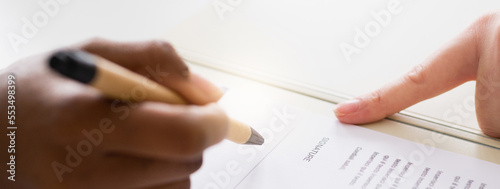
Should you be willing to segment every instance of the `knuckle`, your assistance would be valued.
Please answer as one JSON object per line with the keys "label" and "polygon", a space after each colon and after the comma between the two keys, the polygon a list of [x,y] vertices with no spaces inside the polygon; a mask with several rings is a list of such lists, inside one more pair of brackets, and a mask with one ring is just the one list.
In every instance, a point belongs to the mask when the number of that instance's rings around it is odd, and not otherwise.
{"label": "knuckle", "polygon": [[165,41],[159,40],[153,40],[145,43],[145,47],[143,50],[145,51],[144,55],[144,59],[150,61],[148,62],[154,63],[158,65],[163,65],[161,69],[171,70],[175,64],[171,64],[174,63],[183,63],[178,56],[173,46],[169,43]]}
{"label": "knuckle", "polygon": [[499,12],[498,10],[496,11],[486,13],[481,16],[475,21],[473,25],[483,27],[481,26],[486,26],[490,24],[493,21],[499,17],[500,10]]}
{"label": "knuckle", "polygon": [[389,111],[388,113],[386,98],[385,99],[384,95],[385,92],[383,88],[376,90],[369,95],[367,100],[369,105],[367,105],[373,108],[374,106],[377,110],[378,109],[383,111],[377,111],[377,114],[383,114],[384,117],[391,115]]}
{"label": "knuckle", "polygon": [[143,60],[147,60],[151,64],[157,64],[153,66],[159,70],[163,70],[168,71],[169,75],[171,73],[170,78],[181,78],[185,79],[186,75],[190,72],[187,66],[181,58],[177,53],[175,49],[169,42],[160,40],[152,40],[154,41],[149,41],[144,44],[145,48],[142,50],[145,50],[144,56]]}
{"label": "knuckle", "polygon": [[147,46],[149,47],[152,52],[156,53],[165,54],[169,54],[173,52],[174,50],[173,46],[169,43],[165,41],[159,40],[154,40],[147,42]]}
{"label": "knuckle", "polygon": [[369,101],[373,103],[380,104],[381,104],[382,100],[382,96],[383,92],[382,89],[379,89],[373,92],[369,95]]}
{"label": "knuckle", "polygon": [[423,71],[423,66],[421,65],[417,65],[409,72],[403,77],[404,81],[404,82],[415,85],[419,85],[425,83],[425,75]]}
{"label": "knuckle", "polygon": [[[485,14],[484,14],[477,19],[473,23],[469,28],[469,31],[473,32],[476,39],[480,41],[484,41],[486,36],[483,34],[488,33],[489,33],[490,27],[491,29],[492,24],[498,23],[498,21],[500,17],[500,11],[495,11],[493,12],[489,12]],[[497,29],[497,27],[492,27],[495,29]]]}
{"label": "knuckle", "polygon": [[498,12],[489,12],[485,14],[484,14],[477,19],[473,22],[472,27],[475,28],[479,29],[483,29],[487,28],[487,26],[491,24],[498,16]]}
{"label": "knuckle", "polygon": [[481,54],[482,53],[483,45],[482,47],[483,42],[488,41],[489,36],[488,35],[490,31],[491,25],[499,16],[499,12],[498,11],[496,12],[491,12],[484,14],[478,18],[466,29],[465,33],[466,33],[471,36],[474,41],[476,48],[477,53]]}

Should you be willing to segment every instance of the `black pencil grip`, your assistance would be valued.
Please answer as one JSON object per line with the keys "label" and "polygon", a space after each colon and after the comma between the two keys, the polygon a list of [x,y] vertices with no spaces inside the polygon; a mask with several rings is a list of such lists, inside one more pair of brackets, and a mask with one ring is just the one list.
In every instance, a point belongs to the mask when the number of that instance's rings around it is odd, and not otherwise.
{"label": "black pencil grip", "polygon": [[83,83],[87,83],[91,82],[96,74],[97,69],[94,63],[96,57],[88,53],[83,51],[73,50],[65,50],[54,53],[50,58],[49,63],[50,67],[61,74],[78,81]]}

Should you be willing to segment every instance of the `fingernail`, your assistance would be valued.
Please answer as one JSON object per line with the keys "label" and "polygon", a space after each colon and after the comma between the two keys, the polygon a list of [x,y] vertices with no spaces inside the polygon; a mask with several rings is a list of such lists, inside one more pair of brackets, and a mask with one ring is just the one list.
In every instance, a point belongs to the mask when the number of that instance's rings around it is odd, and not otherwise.
{"label": "fingernail", "polygon": [[349,100],[345,102],[339,103],[333,110],[337,117],[339,117],[354,113],[359,110],[360,102],[358,99],[352,99],[354,100]]}

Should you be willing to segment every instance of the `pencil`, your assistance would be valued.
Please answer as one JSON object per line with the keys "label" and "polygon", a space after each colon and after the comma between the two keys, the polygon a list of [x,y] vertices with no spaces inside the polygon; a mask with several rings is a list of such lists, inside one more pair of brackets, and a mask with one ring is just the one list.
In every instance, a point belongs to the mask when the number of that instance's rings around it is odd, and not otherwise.
{"label": "pencil", "polygon": [[[134,95],[123,95],[129,94],[138,86],[145,86],[146,82],[150,84],[155,82],[143,76],[129,70],[101,57],[79,50],[65,50],[54,53],[50,58],[49,63],[50,68],[63,75],[80,82],[91,86],[101,91],[105,97],[127,101],[154,101],[172,104],[188,104],[185,100],[175,92],[161,85],[149,85],[143,88],[147,93],[144,98],[139,99],[131,97]],[[259,133],[249,126],[237,120],[230,119],[228,133],[225,138],[239,144],[249,144],[260,145],[264,143],[264,139]]]}

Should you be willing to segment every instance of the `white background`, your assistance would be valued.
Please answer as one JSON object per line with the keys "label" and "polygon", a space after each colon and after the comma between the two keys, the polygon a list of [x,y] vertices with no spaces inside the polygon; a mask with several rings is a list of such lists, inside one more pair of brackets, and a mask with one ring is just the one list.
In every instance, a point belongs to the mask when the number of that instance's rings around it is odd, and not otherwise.
{"label": "white background", "polygon": [[139,40],[159,38],[170,29],[194,13],[211,0],[154,0],[142,1],[120,0],[108,0],[104,1],[92,0],[87,1],[83,0],[66,0],[70,2],[63,5],[58,3],[60,6],[59,11],[52,17],[49,16],[47,24],[41,27],[37,27],[38,31],[32,38],[28,39],[28,43],[20,45],[17,52],[13,48],[8,39],[8,33],[14,33],[22,36],[21,32],[23,24],[22,19],[25,18],[32,21],[34,15],[38,12],[43,11],[42,7],[37,3],[41,2],[56,1],[54,0],[0,0],[0,68],[3,68],[18,59],[32,54],[47,51],[47,50],[71,44],[94,37],[102,37],[117,40]]}

